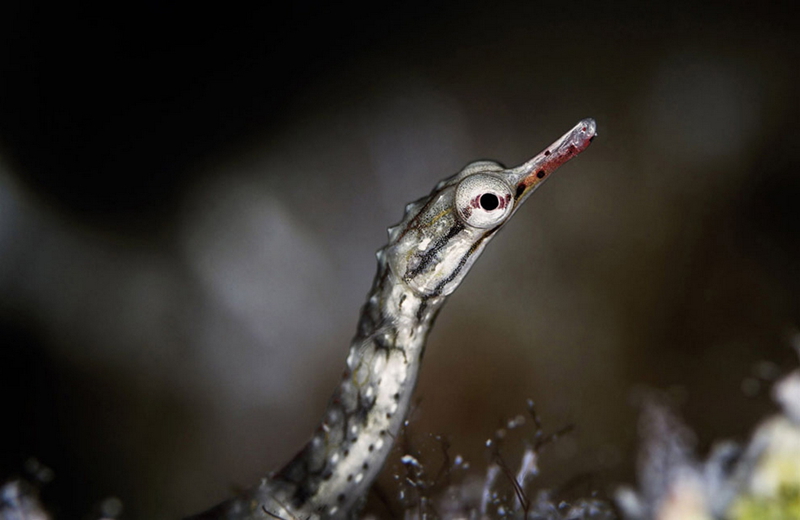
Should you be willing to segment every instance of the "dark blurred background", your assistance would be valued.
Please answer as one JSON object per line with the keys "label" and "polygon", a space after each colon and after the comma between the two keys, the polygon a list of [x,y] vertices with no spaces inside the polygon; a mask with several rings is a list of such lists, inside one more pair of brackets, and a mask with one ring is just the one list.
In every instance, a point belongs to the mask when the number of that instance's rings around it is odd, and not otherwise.
{"label": "dark blurred background", "polygon": [[[233,4],[194,5],[7,2],[0,7],[0,379],[4,389],[2,477],[22,472],[30,456],[56,471],[43,496],[61,518],[80,518],[108,495],[122,499],[126,518],[170,519],[201,510],[285,462],[311,435],[339,374],[387,227],[399,220],[403,206],[473,159],[489,157],[514,166],[538,152],[583,117],[596,117],[600,134],[590,149],[541,189],[491,246],[443,311],[428,346],[411,430],[419,436],[442,433],[479,474],[485,462],[484,442],[502,420],[524,412],[526,397],[534,398],[548,430],[574,423],[576,430],[545,452],[538,486],[560,487],[582,475],[600,490],[634,479],[638,395],[654,387],[672,396],[705,450],[715,438],[742,439],[770,409],[769,381],[798,364],[792,345],[800,318],[800,177],[798,149],[800,35],[793,2],[451,2],[433,0],[399,5],[302,2],[296,6],[240,8]],[[522,445],[522,435],[507,447],[512,464]],[[392,497],[392,478],[384,478],[384,490]]]}

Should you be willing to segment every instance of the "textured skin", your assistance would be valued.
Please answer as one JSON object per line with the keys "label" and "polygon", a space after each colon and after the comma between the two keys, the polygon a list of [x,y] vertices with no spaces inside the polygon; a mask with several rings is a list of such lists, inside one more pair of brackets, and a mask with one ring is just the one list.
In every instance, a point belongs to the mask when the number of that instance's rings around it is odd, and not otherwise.
{"label": "textured skin", "polygon": [[[485,246],[528,196],[559,166],[585,149],[595,134],[595,122],[587,118],[535,158],[516,168],[506,169],[493,161],[474,162],[457,174],[440,182],[428,196],[407,205],[403,221],[389,229],[389,243],[377,253],[378,270],[351,344],[342,380],[332,396],[321,424],[307,445],[281,470],[264,479],[260,485],[194,518],[236,520],[273,518],[294,519],[348,518],[356,514],[369,488],[382,467],[406,416],[419,371],[427,337],[437,314],[449,294],[455,290]],[[468,222],[480,222],[482,227],[474,227]],[[488,192],[490,200],[480,198]],[[489,209],[481,208],[481,200]]]}
{"label": "textured skin", "polygon": [[385,249],[378,251],[378,271],[367,301],[362,310],[356,335],[352,341],[342,380],[332,396],[322,422],[309,443],[282,469],[246,495],[227,502],[197,518],[242,519],[269,518],[262,506],[274,515],[288,520],[295,518],[342,518],[357,507],[381,468],[403,423],[416,380],[427,335],[445,296],[422,298],[397,279],[387,264]]}

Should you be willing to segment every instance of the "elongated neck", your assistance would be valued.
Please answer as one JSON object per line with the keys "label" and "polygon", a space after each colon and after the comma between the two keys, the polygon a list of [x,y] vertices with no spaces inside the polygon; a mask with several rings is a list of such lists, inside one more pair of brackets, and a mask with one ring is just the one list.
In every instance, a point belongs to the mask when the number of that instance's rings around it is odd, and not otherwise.
{"label": "elongated neck", "polygon": [[290,491],[285,499],[292,513],[297,517],[318,516],[329,518],[345,517],[358,506],[381,469],[405,418],[416,382],[427,335],[445,297],[421,298],[400,281],[387,265],[382,251],[378,253],[378,271],[367,301],[362,310],[357,332],[352,342],[342,380],[332,396],[321,425],[311,440],[295,458],[273,477],[273,481],[285,483]]}

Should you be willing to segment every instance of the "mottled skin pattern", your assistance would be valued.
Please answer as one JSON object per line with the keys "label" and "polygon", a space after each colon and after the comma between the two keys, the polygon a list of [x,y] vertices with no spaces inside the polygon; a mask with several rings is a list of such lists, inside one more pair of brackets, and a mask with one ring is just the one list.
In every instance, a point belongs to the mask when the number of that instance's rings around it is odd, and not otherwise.
{"label": "mottled skin pattern", "polygon": [[389,229],[389,243],[377,253],[378,271],[367,301],[362,310],[356,335],[352,342],[341,382],[333,394],[321,424],[307,445],[282,469],[266,478],[256,487],[194,518],[236,520],[273,518],[294,519],[350,518],[356,515],[372,483],[381,469],[405,418],[416,382],[427,337],[437,314],[449,294],[455,290],[485,246],[528,196],[562,164],[584,150],[595,136],[595,122],[587,118],[536,157],[516,168],[506,169],[493,161],[474,162],[457,174],[440,182],[428,196],[407,205],[403,221]]}

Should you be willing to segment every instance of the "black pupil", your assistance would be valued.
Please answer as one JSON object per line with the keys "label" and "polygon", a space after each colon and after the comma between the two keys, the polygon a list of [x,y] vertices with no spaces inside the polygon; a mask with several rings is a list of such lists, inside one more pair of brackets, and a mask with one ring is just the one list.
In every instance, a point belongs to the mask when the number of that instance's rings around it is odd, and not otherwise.
{"label": "black pupil", "polygon": [[487,211],[491,211],[495,209],[499,206],[499,200],[497,196],[491,193],[487,193],[480,196],[480,203],[481,207]]}

